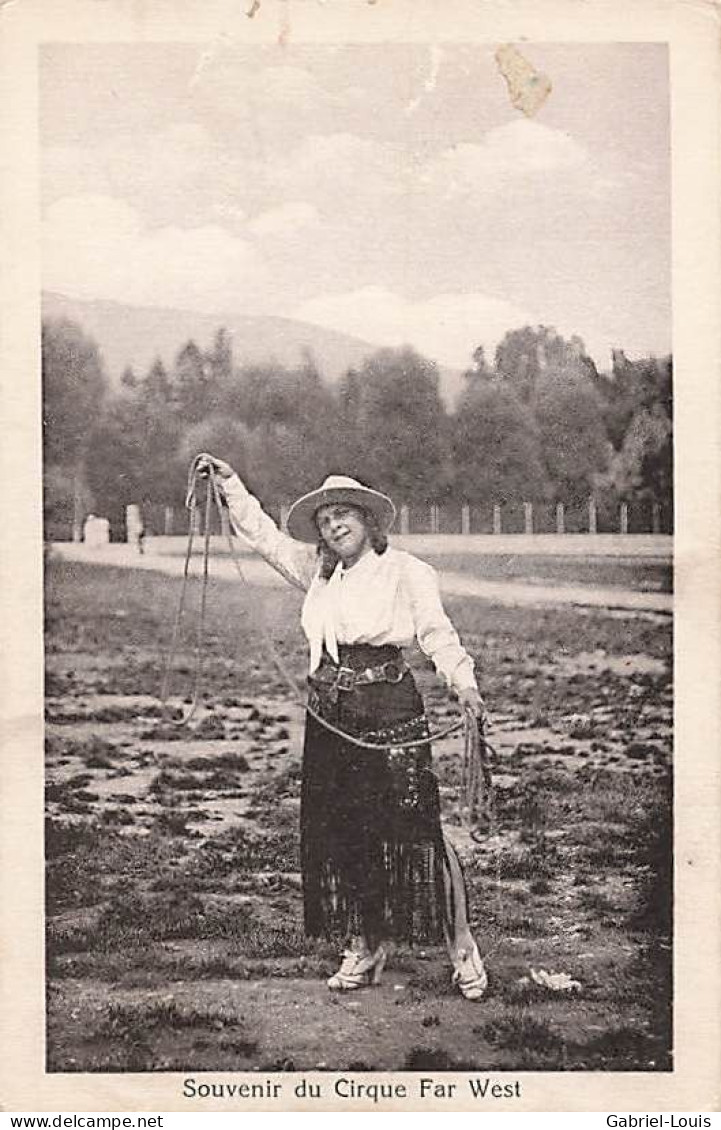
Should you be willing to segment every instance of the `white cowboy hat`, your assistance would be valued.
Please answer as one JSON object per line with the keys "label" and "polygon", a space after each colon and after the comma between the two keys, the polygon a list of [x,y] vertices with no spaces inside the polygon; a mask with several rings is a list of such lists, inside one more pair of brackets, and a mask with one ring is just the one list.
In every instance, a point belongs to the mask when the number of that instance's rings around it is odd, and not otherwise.
{"label": "white cowboy hat", "polygon": [[318,536],[318,530],[315,520],[315,514],[321,506],[345,503],[365,509],[374,515],[382,531],[387,533],[393,525],[396,512],[394,504],[389,497],[364,485],[353,478],[341,475],[329,475],[319,488],[302,496],[291,506],[287,520],[287,528],[290,535],[300,541],[316,543]]}

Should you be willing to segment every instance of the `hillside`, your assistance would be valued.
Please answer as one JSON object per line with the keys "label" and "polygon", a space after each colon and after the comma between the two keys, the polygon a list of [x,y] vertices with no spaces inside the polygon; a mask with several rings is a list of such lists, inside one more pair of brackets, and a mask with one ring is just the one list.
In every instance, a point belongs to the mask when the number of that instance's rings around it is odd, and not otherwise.
{"label": "hillside", "polygon": [[[311,324],[276,316],[245,316],[226,312],[216,316],[193,311],[154,307],[141,307],[101,300],[87,301],[45,291],[42,297],[42,316],[68,318],[78,323],[99,345],[111,383],[117,384],[125,367],[130,363],[138,374],[144,372],[158,355],[170,366],[180,348],[191,338],[202,348],[209,347],[217,330],[222,325],[232,334],[235,363],[276,361],[285,365],[298,364],[307,352],[311,354],[322,374],[331,381],[336,381],[347,368],[360,365],[379,345]],[[440,368],[441,394],[449,404],[454,400],[460,385],[460,373]]]}

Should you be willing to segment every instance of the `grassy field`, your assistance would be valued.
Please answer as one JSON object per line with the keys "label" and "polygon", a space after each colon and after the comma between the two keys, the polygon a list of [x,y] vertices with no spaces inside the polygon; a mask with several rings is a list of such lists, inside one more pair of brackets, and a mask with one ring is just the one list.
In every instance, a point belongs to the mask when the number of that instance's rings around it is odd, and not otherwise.
{"label": "grassy field", "polygon": [[[344,997],[329,993],[323,981],[338,962],[334,949],[302,937],[297,825],[302,714],[268,660],[260,634],[260,606],[288,664],[302,683],[306,652],[297,626],[298,596],[290,590],[245,590],[239,583],[211,582],[202,710],[185,730],[162,721],[157,698],[180,582],[154,574],[51,562],[47,573],[47,828],[48,1070],[57,1071],[499,1069],[660,1071],[671,1068],[671,627],[662,621],[574,609],[497,608],[481,601],[448,601],[449,611],[478,663],[494,720],[495,812],[491,832],[477,844],[461,823],[458,802],[460,741],[451,737],[434,751],[445,821],[465,863],[475,932],[489,969],[489,992],[479,1005],[462,1000],[450,984],[448,960],[440,949],[398,950],[381,987]],[[453,709],[422,655],[412,659],[435,723]],[[192,683],[193,643],[190,619],[172,681],[179,702]],[[568,974],[580,987],[558,992],[535,983],[531,971]]]}

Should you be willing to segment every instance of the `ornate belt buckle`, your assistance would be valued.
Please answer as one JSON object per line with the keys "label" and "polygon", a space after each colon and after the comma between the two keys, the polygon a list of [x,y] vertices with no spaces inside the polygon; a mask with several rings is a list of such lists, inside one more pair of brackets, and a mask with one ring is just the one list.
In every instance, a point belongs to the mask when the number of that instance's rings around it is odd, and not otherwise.
{"label": "ornate belt buckle", "polygon": [[386,681],[393,684],[399,683],[405,675],[405,667],[402,661],[394,660],[389,660],[384,665],[384,669]]}
{"label": "ornate belt buckle", "polygon": [[337,671],[337,676],[335,682],[335,686],[338,691],[350,691],[354,688],[356,673],[352,668],[344,667],[340,666]]}

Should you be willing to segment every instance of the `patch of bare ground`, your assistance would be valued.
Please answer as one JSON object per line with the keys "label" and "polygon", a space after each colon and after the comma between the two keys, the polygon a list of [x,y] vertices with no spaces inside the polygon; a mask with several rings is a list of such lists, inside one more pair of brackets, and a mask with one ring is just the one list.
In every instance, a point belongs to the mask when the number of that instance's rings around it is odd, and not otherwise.
{"label": "patch of bare ground", "polygon": [[[446,954],[437,948],[395,951],[382,986],[347,996],[328,993],[324,980],[337,964],[336,947],[304,938],[299,868],[298,817],[302,713],[268,660],[251,605],[263,602],[268,623],[299,683],[304,679],[304,648],[297,629],[297,597],[289,590],[246,590],[234,583],[212,585],[201,706],[186,728],[163,716],[157,698],[179,588],[174,578],[50,562],[47,583],[47,820],[48,1066],[51,1071],[464,1069],[653,1071],[670,1069],[671,805],[671,636],[667,625],[573,609],[500,608],[478,601],[449,601],[451,615],[476,658],[493,718],[495,799],[489,827],[472,839],[459,811],[461,740],[440,742],[434,754],[446,825],[464,860],[474,928],[489,969],[489,990],[481,1004],[463,1001],[452,986]],[[436,725],[455,710],[421,656],[412,659]],[[174,709],[182,706],[194,679],[192,622],[173,673]],[[565,973],[572,988],[542,978]]]}

